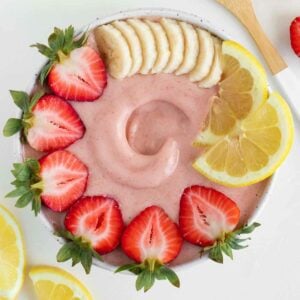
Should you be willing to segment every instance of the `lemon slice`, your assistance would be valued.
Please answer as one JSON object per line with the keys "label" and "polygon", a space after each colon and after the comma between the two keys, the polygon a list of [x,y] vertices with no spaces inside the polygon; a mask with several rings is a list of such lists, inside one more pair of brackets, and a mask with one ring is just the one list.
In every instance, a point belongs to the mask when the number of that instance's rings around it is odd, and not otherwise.
{"label": "lemon slice", "polygon": [[2,300],[15,299],[23,283],[24,277],[25,258],[24,251],[24,245],[22,236],[20,228],[14,216],[6,209],[0,205],[0,299]]}
{"label": "lemon slice", "polygon": [[287,104],[278,93],[273,93],[266,102],[247,118],[238,122],[232,131],[206,150],[203,155],[198,158],[193,165],[195,169],[213,181],[228,186],[238,187],[239,186],[246,186],[261,181],[274,173],[284,160],[288,154],[292,145],[294,136],[294,131],[292,115]]}
{"label": "lemon slice", "polygon": [[63,270],[58,268],[47,266],[39,266],[31,269],[29,275],[33,283],[36,294],[39,300],[91,300],[93,299],[91,295],[85,286],[78,280],[70,274]]}
{"label": "lemon slice", "polygon": [[[224,41],[222,44],[222,58],[223,72],[219,87],[218,99],[213,101],[209,115],[203,130],[199,134],[196,139],[195,144],[202,145],[211,145],[216,143],[219,139],[233,130],[237,121],[245,119],[250,114],[258,109],[266,100],[268,96],[266,72],[256,58],[247,50],[237,43],[232,41]],[[220,116],[223,116],[220,122]]]}

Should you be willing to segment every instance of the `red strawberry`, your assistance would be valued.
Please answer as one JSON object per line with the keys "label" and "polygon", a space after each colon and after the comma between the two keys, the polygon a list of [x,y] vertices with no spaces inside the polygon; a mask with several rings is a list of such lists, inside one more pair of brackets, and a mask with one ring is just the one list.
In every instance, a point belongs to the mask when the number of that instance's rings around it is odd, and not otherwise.
{"label": "red strawberry", "polygon": [[83,237],[86,240],[90,241],[92,248],[100,254],[105,254],[114,250],[119,243],[124,226],[120,209],[117,201],[111,198],[102,196],[95,196],[93,197],[86,197],[82,198],[73,205],[68,212],[65,219],[65,228],[74,235]]}
{"label": "red strawberry", "polygon": [[104,64],[97,51],[85,45],[87,38],[86,34],[82,35],[80,39],[74,38],[74,28],[70,26],[64,30],[54,28],[54,32],[49,36],[48,41],[49,47],[38,43],[33,46],[38,48],[39,52],[49,58],[49,61],[41,71],[40,78],[42,84],[48,75],[48,83],[50,87],[55,94],[68,100],[81,101],[93,101],[99,98],[102,94],[107,82],[107,76]]}
{"label": "red strawberry", "polygon": [[[65,218],[65,226],[67,230],[66,232],[62,232],[61,235],[65,238],[72,241],[62,247],[57,256],[57,260],[60,262],[72,259],[74,265],[80,261],[76,260],[78,254],[83,255],[82,253],[90,258],[93,256],[99,257],[96,253],[101,254],[105,254],[114,250],[118,245],[120,240],[124,225],[121,212],[118,204],[114,199],[104,196],[95,196],[93,197],[84,197],[77,201],[69,210]],[[91,264],[92,263],[91,259],[85,260],[85,257],[80,260],[86,271],[88,274],[90,272]],[[69,249],[73,249],[71,253]]]}
{"label": "red strawberry", "polygon": [[21,130],[30,146],[36,150],[44,152],[58,150],[66,147],[78,140],[84,135],[85,128],[77,113],[69,103],[59,97],[52,95],[46,95],[41,97],[40,93],[35,94],[30,102],[29,96],[25,92],[17,91],[11,91],[11,94],[15,102],[23,111],[22,119],[9,119],[4,128],[4,136],[10,136]]}
{"label": "red strawberry", "polygon": [[232,253],[231,249],[240,249],[246,247],[238,244],[242,241],[235,237],[240,234],[252,232],[259,224],[255,223],[250,226],[245,226],[238,230],[234,231],[240,220],[240,211],[237,205],[233,201],[223,194],[213,189],[199,186],[192,186],[185,189],[181,198],[180,204],[179,223],[180,229],[184,239],[193,244],[195,244],[210,250],[209,254],[210,258],[218,262],[223,262],[222,251],[232,258]]}
{"label": "red strawberry", "polygon": [[84,135],[85,128],[77,113],[69,103],[56,96],[51,95],[47,95],[42,97],[32,109],[33,119],[33,126],[28,130],[27,139],[28,143],[35,149],[41,151],[51,151],[67,147],[68,146],[79,139]]}
{"label": "red strawberry", "polygon": [[193,186],[184,190],[184,192],[181,198],[179,222],[181,231],[185,239],[190,242],[204,247],[213,245],[216,239],[220,238],[223,234],[234,230],[239,221],[240,215],[239,209],[234,202],[223,194],[215,190],[199,186]]}
{"label": "red strawberry", "polygon": [[53,210],[59,212],[67,210],[76,200],[82,196],[86,188],[88,176],[88,168],[74,155],[67,151],[60,150],[52,153],[44,157],[39,160],[40,167],[40,171],[39,175],[42,181],[43,189],[41,196],[43,203]]}
{"label": "red strawberry", "polygon": [[121,242],[122,248],[126,255],[137,262],[137,264],[124,265],[115,271],[118,272],[128,270],[138,275],[136,286],[137,290],[144,288],[145,292],[153,286],[155,279],[167,279],[174,285],[178,287],[179,285],[179,280],[176,274],[164,265],[175,259],[180,252],[183,241],[177,226],[168,216],[162,208],[156,206],[152,206],[147,208],[134,218],[124,231]]}
{"label": "red strawberry", "polygon": [[291,45],[295,53],[300,57],[300,17],[296,17],[291,24],[290,29],[290,33]]}
{"label": "red strawberry", "polygon": [[19,197],[16,206],[23,207],[32,202],[32,208],[36,214],[40,211],[41,201],[47,206],[54,211],[61,212],[67,210],[76,200],[82,196],[86,188],[88,176],[88,169],[76,156],[69,152],[64,150],[59,150],[45,156],[38,161],[34,159],[28,159],[23,163],[14,164],[14,169],[12,173],[17,179],[12,183],[17,188],[6,196],[9,197]]}

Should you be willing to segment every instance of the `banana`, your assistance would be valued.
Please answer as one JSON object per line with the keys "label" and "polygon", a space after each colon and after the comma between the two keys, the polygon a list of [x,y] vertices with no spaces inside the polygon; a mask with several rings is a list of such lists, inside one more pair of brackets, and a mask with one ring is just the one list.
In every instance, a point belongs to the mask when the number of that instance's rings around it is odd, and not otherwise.
{"label": "banana", "polygon": [[197,59],[199,52],[199,41],[198,36],[196,31],[192,25],[185,22],[179,22],[179,24],[182,30],[184,38],[184,55],[182,64],[178,68],[175,73],[176,75],[180,75],[188,73],[195,67],[197,60]]}
{"label": "banana", "polygon": [[205,78],[208,74],[212,65],[213,60],[214,56],[214,46],[213,39],[210,33],[206,31],[199,28],[195,28],[198,34],[199,42],[199,53],[197,59],[196,65],[193,70],[189,73],[189,77],[191,81],[200,81]]}
{"label": "banana", "polygon": [[222,56],[221,41],[217,38],[213,38],[214,44],[214,57],[210,72],[209,73],[204,79],[199,82],[198,81],[198,86],[202,88],[209,88],[215,85],[220,81],[222,73],[222,65],[221,54]]}
{"label": "banana", "polygon": [[132,65],[132,60],[129,47],[126,41],[121,32],[111,25],[107,24],[96,28],[94,31],[96,41],[98,49],[102,58],[103,58],[108,69],[109,74],[114,78],[121,79],[129,75]]}
{"label": "banana", "polygon": [[130,51],[132,59],[132,64],[131,69],[128,75],[129,76],[131,76],[137,73],[140,69],[142,65],[143,60],[142,53],[142,49],[141,44],[133,28],[124,21],[114,21],[112,24],[115,28],[119,30],[126,40],[128,44]]}
{"label": "banana", "polygon": [[151,72],[153,74],[162,72],[163,70],[166,66],[169,60],[170,56],[170,51],[168,39],[166,33],[163,28],[158,22],[154,22],[149,20],[145,20],[145,21],[151,29],[155,39],[157,52],[157,58]]}
{"label": "banana", "polygon": [[96,42],[100,53],[105,61],[109,74],[113,77],[119,79],[139,73],[144,74],[167,73],[171,73],[175,72],[176,75],[189,74],[189,79],[194,82],[198,83],[199,87],[204,88],[209,88],[218,83],[222,75],[221,48],[221,42],[219,39],[212,37],[210,33],[205,30],[199,28],[195,28],[190,24],[166,18],[162,18],[159,22],[148,20],[132,19],[124,21],[115,21],[111,24],[103,25],[94,30]]}
{"label": "banana", "polygon": [[157,56],[156,46],[154,36],[150,28],[146,23],[139,19],[128,19],[126,22],[133,28],[137,35],[140,41],[142,49],[143,62],[141,67],[139,71],[142,74],[146,74],[150,73],[155,63]]}
{"label": "banana", "polygon": [[164,29],[166,33],[169,42],[171,54],[167,65],[162,72],[167,73],[173,73],[181,64],[183,60],[184,46],[184,39],[182,31],[176,20],[169,19],[165,18],[160,19],[160,23]]}

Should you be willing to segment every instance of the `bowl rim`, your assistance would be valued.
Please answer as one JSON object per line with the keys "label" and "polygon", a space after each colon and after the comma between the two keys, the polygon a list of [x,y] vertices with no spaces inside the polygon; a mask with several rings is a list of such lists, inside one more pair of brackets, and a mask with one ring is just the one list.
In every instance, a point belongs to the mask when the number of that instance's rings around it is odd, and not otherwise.
{"label": "bowl rim", "polygon": [[[106,24],[116,20],[121,20],[129,18],[158,17],[158,18],[165,17],[187,22],[205,29],[224,40],[231,39],[231,35],[224,30],[223,28],[207,19],[196,14],[175,9],[163,8],[142,8],[123,10],[101,17],[96,18],[95,20],[77,30],[75,29],[77,34],[90,30],[98,26]],[[250,223],[257,219],[263,210],[269,198],[274,186],[277,177],[278,169],[272,176],[268,178],[268,182],[259,202],[250,218],[248,219],[248,223]],[[200,258],[185,262],[179,265],[172,265],[172,269],[176,272],[186,270],[191,267],[209,261],[207,254]],[[55,230],[42,211],[38,216],[42,223],[52,235],[60,244],[65,244],[64,239],[58,237],[54,235]],[[22,145],[20,142],[20,135],[16,135],[13,144],[13,155],[16,161],[23,161],[22,150]],[[101,261],[93,259],[93,265],[113,273],[117,267],[104,261]],[[30,94],[40,71],[47,61],[46,58],[42,63],[38,73],[37,72],[29,82],[26,91]],[[122,274],[127,274],[134,275],[128,271],[126,272],[122,272]],[[20,111],[18,111],[18,116],[20,116]]]}

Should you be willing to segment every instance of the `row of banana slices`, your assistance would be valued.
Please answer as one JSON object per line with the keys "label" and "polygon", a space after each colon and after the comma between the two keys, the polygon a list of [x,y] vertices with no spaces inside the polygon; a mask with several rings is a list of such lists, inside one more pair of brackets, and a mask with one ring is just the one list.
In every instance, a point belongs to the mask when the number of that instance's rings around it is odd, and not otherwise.
{"label": "row of banana slices", "polygon": [[181,22],[171,19],[163,18],[158,21],[146,19],[128,19],[124,21],[115,21],[109,24],[103,25],[96,28],[94,33],[99,51],[104,59],[110,74],[113,78],[121,79],[138,73],[142,74],[173,73],[177,75],[188,74],[190,80],[198,83],[201,88],[208,88],[213,86],[219,82],[222,73],[221,56],[221,41],[205,30],[193,26],[185,22]]}

